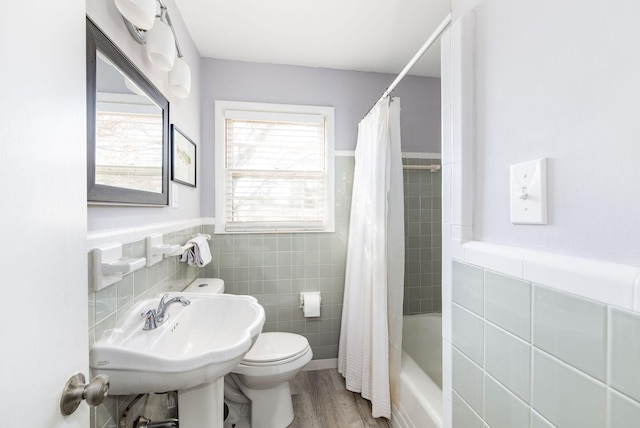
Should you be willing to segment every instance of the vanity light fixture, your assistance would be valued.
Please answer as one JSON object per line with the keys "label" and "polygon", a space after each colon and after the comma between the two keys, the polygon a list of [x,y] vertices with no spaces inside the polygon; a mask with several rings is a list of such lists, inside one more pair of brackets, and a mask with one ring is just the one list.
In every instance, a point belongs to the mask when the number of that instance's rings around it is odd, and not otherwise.
{"label": "vanity light fixture", "polygon": [[115,0],[116,7],[122,16],[138,28],[142,30],[149,30],[154,24],[156,13],[156,0]]}
{"label": "vanity light fixture", "polygon": [[[145,44],[145,49],[150,62],[163,71],[168,71],[168,79],[171,92],[178,98],[187,98],[191,88],[191,74],[190,69],[183,56],[166,6],[162,0],[115,0],[116,6],[123,18],[126,27],[135,41],[141,44]],[[160,13],[157,14],[156,2],[160,7]],[[153,7],[148,6],[150,2]]]}

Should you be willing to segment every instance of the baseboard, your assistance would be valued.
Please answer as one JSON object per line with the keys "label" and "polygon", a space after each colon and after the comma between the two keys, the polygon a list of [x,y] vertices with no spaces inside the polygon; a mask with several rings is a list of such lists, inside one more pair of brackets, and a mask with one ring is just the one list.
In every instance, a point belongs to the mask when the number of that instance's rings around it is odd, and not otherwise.
{"label": "baseboard", "polygon": [[306,371],[311,371],[327,369],[336,369],[338,365],[338,361],[336,357],[331,359],[321,359],[313,360],[308,363],[303,370]]}

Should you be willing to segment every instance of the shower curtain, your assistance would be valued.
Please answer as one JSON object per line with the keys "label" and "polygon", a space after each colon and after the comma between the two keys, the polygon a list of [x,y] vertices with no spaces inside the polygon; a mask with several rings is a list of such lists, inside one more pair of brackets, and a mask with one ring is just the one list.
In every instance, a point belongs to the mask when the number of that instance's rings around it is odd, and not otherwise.
{"label": "shower curtain", "polygon": [[400,102],[398,98],[390,99],[385,98],[379,101],[359,124],[356,150],[352,200],[340,342],[339,347],[338,370],[345,378],[347,389],[361,394],[372,402],[372,416],[390,418],[392,391],[400,369],[401,333],[404,268],[404,219],[401,148],[400,150]]}

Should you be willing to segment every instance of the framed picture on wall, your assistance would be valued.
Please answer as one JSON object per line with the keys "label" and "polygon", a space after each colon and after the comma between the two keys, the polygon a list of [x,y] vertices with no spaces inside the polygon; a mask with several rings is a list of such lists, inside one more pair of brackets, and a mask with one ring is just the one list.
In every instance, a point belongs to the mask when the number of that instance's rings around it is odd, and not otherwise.
{"label": "framed picture on wall", "polygon": [[187,186],[196,187],[196,165],[197,155],[196,144],[174,125],[172,123],[171,128],[172,156],[172,160],[171,177],[173,181]]}

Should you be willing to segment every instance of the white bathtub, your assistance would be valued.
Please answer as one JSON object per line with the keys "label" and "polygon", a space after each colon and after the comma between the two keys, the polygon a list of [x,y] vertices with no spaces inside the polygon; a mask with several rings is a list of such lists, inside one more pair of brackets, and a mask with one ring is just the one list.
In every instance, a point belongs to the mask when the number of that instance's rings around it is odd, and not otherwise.
{"label": "white bathtub", "polygon": [[402,364],[397,402],[393,402],[391,425],[395,428],[442,428],[442,359],[441,314],[420,314],[418,315],[404,315],[403,320],[403,341]]}

